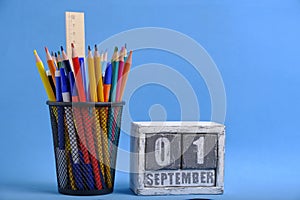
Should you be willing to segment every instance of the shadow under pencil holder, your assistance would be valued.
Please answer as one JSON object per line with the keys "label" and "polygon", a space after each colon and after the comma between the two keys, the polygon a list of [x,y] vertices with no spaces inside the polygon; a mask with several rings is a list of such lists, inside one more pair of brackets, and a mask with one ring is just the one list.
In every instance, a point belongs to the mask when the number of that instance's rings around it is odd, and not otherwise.
{"label": "shadow under pencil holder", "polygon": [[89,102],[80,102],[76,103],[68,102],[53,102],[47,101],[49,107],[52,130],[56,165],[56,170],[58,186],[58,191],[63,194],[76,195],[96,195],[107,194],[113,192],[116,162],[121,123],[122,111],[124,102],[101,102],[97,103]]}

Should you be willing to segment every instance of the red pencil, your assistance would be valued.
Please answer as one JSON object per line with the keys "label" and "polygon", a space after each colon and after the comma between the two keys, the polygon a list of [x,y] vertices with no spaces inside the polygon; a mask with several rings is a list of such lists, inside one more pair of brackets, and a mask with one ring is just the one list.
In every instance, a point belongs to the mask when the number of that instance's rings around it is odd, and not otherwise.
{"label": "red pencil", "polygon": [[[96,157],[96,150],[94,145],[94,141],[92,131],[92,121],[91,117],[88,112],[87,108],[79,108],[75,106],[74,108],[73,106],[74,111],[74,115],[77,127],[77,132],[79,136],[80,141],[79,144],[81,149],[83,153],[84,161],[87,164],[89,164],[91,159],[92,168],[93,168],[94,177],[97,189],[102,189],[103,187],[102,182],[101,184],[100,172],[98,164],[98,161]],[[78,97],[76,93],[76,89],[77,83],[73,82],[74,86],[75,87],[71,88],[72,92],[72,102],[78,102]]]}
{"label": "red pencil", "polygon": [[84,88],[82,76],[80,68],[80,64],[79,59],[77,54],[73,43],[71,44],[72,48],[72,57],[73,67],[75,75],[75,78],[77,86],[79,98],[81,102],[86,102],[85,90]]}

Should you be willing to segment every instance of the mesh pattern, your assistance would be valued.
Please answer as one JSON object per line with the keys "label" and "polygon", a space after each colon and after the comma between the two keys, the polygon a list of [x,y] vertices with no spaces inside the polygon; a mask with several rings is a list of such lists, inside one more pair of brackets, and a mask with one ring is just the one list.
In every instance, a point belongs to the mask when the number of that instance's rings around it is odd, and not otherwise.
{"label": "mesh pattern", "polygon": [[108,193],[112,191],[114,183],[115,167],[118,142],[119,138],[122,109],[123,105],[99,106],[83,106],[68,104],[61,105],[49,105],[55,153],[57,178],[58,182],[59,191],[65,193],[76,192],[74,194],[93,194],[94,190],[98,194],[98,192]]}
{"label": "mesh pattern", "polygon": [[[121,109],[118,107],[113,107],[109,109],[108,120],[109,118],[108,127],[109,125],[108,129],[109,135],[108,134],[109,142],[109,149],[111,153],[111,156],[116,154],[118,145],[120,128],[121,124],[121,120],[122,108]],[[115,166],[116,162],[115,162],[116,160],[111,157],[110,158],[110,164],[111,166]]]}

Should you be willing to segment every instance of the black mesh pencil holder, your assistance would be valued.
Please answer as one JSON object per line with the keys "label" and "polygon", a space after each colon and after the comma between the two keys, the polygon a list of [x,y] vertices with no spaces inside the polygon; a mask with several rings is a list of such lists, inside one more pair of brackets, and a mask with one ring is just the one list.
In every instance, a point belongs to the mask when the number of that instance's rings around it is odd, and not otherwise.
{"label": "black mesh pencil holder", "polygon": [[113,192],[118,143],[120,132],[122,112],[124,102],[83,103],[53,102],[47,101],[49,107],[54,145],[58,189],[60,193],[72,195],[99,195]]}

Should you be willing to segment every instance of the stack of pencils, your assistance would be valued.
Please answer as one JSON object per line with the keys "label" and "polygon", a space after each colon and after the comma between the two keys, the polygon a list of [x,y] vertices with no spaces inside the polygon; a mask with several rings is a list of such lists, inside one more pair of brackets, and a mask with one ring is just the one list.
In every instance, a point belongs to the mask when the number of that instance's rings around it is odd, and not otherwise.
{"label": "stack of pencils", "polygon": [[[78,102],[111,102],[122,101],[123,95],[131,65],[132,59],[132,51],[127,55],[126,45],[121,48],[120,53],[116,46],[110,63],[107,60],[107,50],[100,54],[96,45],[95,46],[94,54],[89,45],[88,50],[88,54],[87,58],[88,70],[85,66],[85,59],[78,57],[76,50],[73,44],[71,44],[72,48],[72,63],[69,59],[62,46],[60,51],[56,53],[50,52],[45,46],[46,57],[49,70],[45,71],[43,63],[35,50],[34,51],[37,66],[48,97],[49,101],[57,101],[56,96],[56,88],[55,71],[64,71],[64,75],[67,77],[70,84],[70,76],[74,76],[75,78],[76,89],[78,94]],[[73,91],[69,91],[72,95]]]}
{"label": "stack of pencils", "polygon": [[[74,44],[71,44],[72,48],[72,57],[71,62],[62,46],[60,51],[51,54],[45,46],[46,57],[49,70],[45,71],[44,64],[34,49],[34,55],[36,60],[36,64],[49,100],[48,102],[50,110],[52,128],[54,139],[58,181],[60,192],[66,191],[109,190],[113,188],[116,151],[118,144],[122,107],[121,103],[132,62],[132,50],[128,56],[126,46],[122,47],[120,52],[116,46],[110,63],[106,60],[108,56],[107,51],[100,53],[96,45],[93,53],[89,45],[88,54],[87,59],[78,57]],[[85,103],[89,106],[81,106]],[[119,106],[112,106],[115,104]]]}

